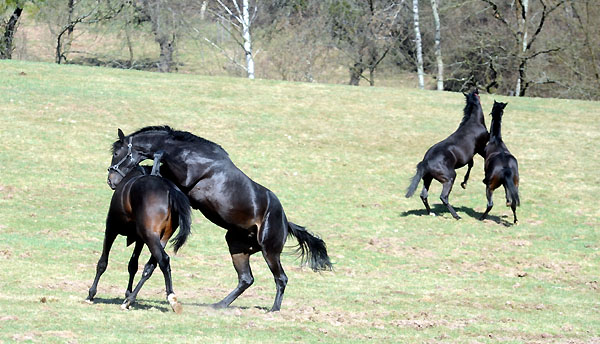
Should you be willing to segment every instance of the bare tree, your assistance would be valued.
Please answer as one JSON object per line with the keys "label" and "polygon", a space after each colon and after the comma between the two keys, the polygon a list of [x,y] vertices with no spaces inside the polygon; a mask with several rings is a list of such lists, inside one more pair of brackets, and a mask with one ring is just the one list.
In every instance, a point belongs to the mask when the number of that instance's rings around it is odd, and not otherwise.
{"label": "bare tree", "polygon": [[[530,5],[529,0],[517,0],[506,10],[514,12],[516,19],[516,23],[510,21],[501,8],[506,8],[506,4],[501,7],[497,4],[495,0],[480,0],[490,5],[494,17],[502,23],[511,33],[515,43],[515,48],[514,55],[518,63],[518,75],[514,91],[515,96],[525,96],[528,87],[534,82],[527,77],[527,69],[529,61],[539,56],[553,52],[558,51],[558,47],[535,50],[532,48],[544,26],[549,15],[567,1],[565,0],[559,0],[550,5],[545,2],[548,0],[538,0],[541,8],[535,16],[530,15]],[[533,34],[529,36],[529,25],[533,25]],[[536,24],[532,22],[532,17],[540,17]],[[554,82],[550,80],[535,81],[538,83]]]}
{"label": "bare tree", "polygon": [[[219,22],[244,51],[246,65],[242,66],[232,58],[228,56],[225,50],[215,43],[205,38],[209,43],[222,52],[231,60],[246,71],[249,79],[255,79],[254,58],[252,48],[251,27],[258,11],[258,0],[255,0],[254,7],[250,5],[249,0],[241,0],[241,7],[237,0],[229,0],[227,4],[221,0],[217,0],[221,8],[225,12],[214,11],[214,14],[222,20]],[[222,25],[226,23],[231,25]]]}
{"label": "bare tree", "polygon": [[415,33],[415,41],[417,60],[418,85],[419,89],[424,89],[424,71],[423,64],[422,45],[420,29],[419,24],[419,0],[413,0],[414,29]]}
{"label": "bare tree", "polygon": [[441,30],[440,19],[438,9],[438,0],[431,0],[432,13],[434,18],[435,30],[435,52],[437,68],[437,90],[441,91],[444,89],[443,82],[444,77],[443,72],[444,67],[443,63],[441,47]]}
{"label": "bare tree", "polygon": [[[350,61],[350,80],[349,84],[357,86],[362,78],[366,79],[370,85],[374,86],[374,77],[376,69],[391,50],[399,33],[397,29],[399,15],[404,1],[398,2],[383,0],[351,1],[341,2],[334,0],[329,0],[326,4],[327,26],[335,46],[347,55]],[[364,76],[365,70],[369,70],[369,78]]]}

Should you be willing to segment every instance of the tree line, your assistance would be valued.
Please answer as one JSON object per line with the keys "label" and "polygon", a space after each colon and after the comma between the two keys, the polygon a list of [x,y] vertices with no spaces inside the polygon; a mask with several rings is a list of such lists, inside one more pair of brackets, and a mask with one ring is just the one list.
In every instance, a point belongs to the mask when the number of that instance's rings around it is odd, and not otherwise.
{"label": "tree line", "polygon": [[[4,0],[0,5],[0,59],[12,59],[19,27],[25,19],[49,28],[53,40],[55,63],[85,63],[86,41],[78,32],[94,31],[110,34],[127,47],[128,58],[107,55],[94,58],[97,63],[124,68],[138,68],[172,72],[178,70],[178,59],[184,52],[183,43],[194,42],[208,48],[199,50],[205,54],[209,50],[222,58],[223,69],[227,74],[310,82],[332,82],[331,73],[346,74],[349,85],[372,85],[391,76],[403,77],[416,75],[416,87],[462,92],[475,87],[490,93],[518,96],[535,96],[600,100],[600,2],[593,0],[212,0]],[[142,56],[133,48],[141,32],[152,37],[158,56]],[[216,67],[199,64],[198,71],[207,73]],[[74,41],[79,48],[73,49]]]}

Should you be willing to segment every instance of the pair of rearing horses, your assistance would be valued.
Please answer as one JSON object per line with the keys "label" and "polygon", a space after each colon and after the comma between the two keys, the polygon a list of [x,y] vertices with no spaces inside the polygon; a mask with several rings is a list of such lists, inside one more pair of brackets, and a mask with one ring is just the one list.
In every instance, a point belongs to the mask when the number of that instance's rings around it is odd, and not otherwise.
{"label": "pair of rearing horses", "polygon": [[[262,253],[274,277],[277,291],[271,311],[279,311],[288,279],[280,262],[280,255],[289,234],[298,240],[298,251],[303,262],[307,262],[314,271],[332,269],[332,264],[328,256],[325,242],[302,227],[288,221],[280,202],[273,192],[252,180],[234,165],[227,153],[220,145],[186,132],[174,130],[167,126],[152,126],[143,128],[126,137],[119,128],[119,139],[113,145],[113,156],[108,175],[108,184],[119,192],[122,183],[127,183],[131,171],[139,167],[141,161],[154,158],[158,153],[161,157],[160,174],[174,186],[168,192],[175,195],[180,189],[192,207],[200,210],[205,217],[217,225],[227,230],[226,239],[235,269],[238,275],[238,285],[232,292],[214,306],[218,308],[227,307],[254,282],[249,262],[250,255],[258,252]],[[131,236],[136,243],[134,254],[138,253],[138,242],[145,242],[145,236],[150,236],[155,245],[160,242],[160,248],[151,249],[152,257],[144,270],[143,280],[158,263],[165,276],[168,300],[177,312],[173,302],[174,294],[170,285],[170,269],[164,247],[171,234],[159,229],[154,229],[155,234],[143,234],[162,225],[152,227],[144,223],[153,221],[142,218],[135,223],[136,230]],[[98,264],[98,273],[90,292],[89,300],[93,299],[98,278],[107,266],[104,252]],[[133,302],[142,281],[131,294],[131,280],[123,306],[127,307]],[[137,259],[134,264],[130,262],[130,274],[137,270]],[[132,208],[127,206],[118,213],[131,213]],[[114,236],[109,230],[111,223],[107,220],[107,236]],[[105,237],[105,251],[110,248]],[[154,166],[155,170],[160,162],[155,160]]]}
{"label": "pair of rearing horses", "polygon": [[507,203],[512,209],[514,217],[514,223],[517,224],[516,206],[519,205],[518,188],[519,181],[517,160],[510,153],[503,142],[501,136],[501,119],[506,103],[494,102],[492,113],[491,136],[487,130],[477,89],[468,94],[464,94],[466,98],[466,104],[462,121],[456,131],[447,138],[428,149],[422,161],[417,164],[417,170],[407,190],[406,197],[412,197],[422,178],[423,187],[420,197],[426,209],[428,214],[433,214],[428,202],[428,190],[433,179],[439,181],[443,186],[440,199],[455,219],[461,218],[450,204],[448,198],[456,177],[455,169],[468,165],[468,168],[460,187],[465,188],[473,165],[473,158],[477,153],[485,159],[485,176],[486,192],[488,203],[487,208],[480,218],[482,221],[493,207],[492,192],[501,185],[505,187]]}

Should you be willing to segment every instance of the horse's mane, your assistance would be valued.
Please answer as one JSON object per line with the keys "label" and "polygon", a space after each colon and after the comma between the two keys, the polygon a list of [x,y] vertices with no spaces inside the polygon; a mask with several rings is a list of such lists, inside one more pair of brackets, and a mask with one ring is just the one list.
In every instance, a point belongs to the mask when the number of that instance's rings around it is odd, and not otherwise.
{"label": "horse's mane", "polygon": [[490,142],[495,141],[502,141],[501,132],[501,125],[502,117],[504,110],[504,106],[507,104],[495,102],[493,106],[491,114],[492,116],[492,121],[490,129]]}
{"label": "horse's mane", "polygon": [[[148,126],[140,129],[129,135],[128,137],[134,137],[140,134],[154,131],[166,133],[168,136],[174,140],[184,142],[191,142],[200,144],[204,144],[214,146],[221,150],[227,154],[225,150],[219,145],[213,142],[185,131],[179,131],[173,129],[167,125],[161,126]],[[113,152],[121,146],[120,140],[117,140],[113,145]]]}
{"label": "horse's mane", "polygon": [[463,117],[459,125],[459,127],[466,123],[471,116],[472,113],[474,109],[477,105],[478,104],[478,100],[475,91],[471,93],[466,95],[466,104],[464,108],[464,112]]}

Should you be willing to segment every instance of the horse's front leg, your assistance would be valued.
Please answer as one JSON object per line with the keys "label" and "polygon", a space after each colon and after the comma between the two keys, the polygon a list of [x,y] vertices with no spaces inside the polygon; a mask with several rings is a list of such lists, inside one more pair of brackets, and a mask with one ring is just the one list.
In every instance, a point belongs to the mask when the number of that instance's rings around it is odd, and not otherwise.
{"label": "horse's front leg", "polygon": [[103,244],[103,250],[100,258],[97,264],[96,271],[96,275],[92,285],[89,290],[89,293],[86,301],[91,303],[96,295],[98,282],[101,276],[105,271],[107,267],[110,250],[115,239],[117,235],[116,233],[107,228]]}
{"label": "horse's front leg", "polygon": [[464,189],[466,189],[467,182],[469,178],[471,169],[472,169],[474,163],[472,158],[468,163],[468,168],[463,181],[461,184],[461,187]]}

